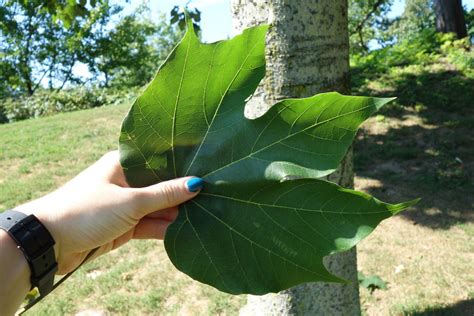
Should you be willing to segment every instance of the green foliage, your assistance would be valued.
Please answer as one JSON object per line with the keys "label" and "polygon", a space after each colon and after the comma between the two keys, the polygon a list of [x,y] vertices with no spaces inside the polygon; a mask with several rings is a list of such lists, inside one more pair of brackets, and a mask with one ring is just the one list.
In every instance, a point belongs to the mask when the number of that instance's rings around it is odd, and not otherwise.
{"label": "green foliage", "polygon": [[115,25],[113,29],[96,34],[95,41],[95,45],[91,45],[87,47],[87,52],[91,57],[88,63],[91,70],[98,75],[101,74],[104,76],[104,86],[128,87],[141,86],[150,81],[154,73],[152,70],[162,63],[181,36],[181,32],[167,23],[164,16],[154,17],[153,22],[145,13],[148,8],[142,6],[137,11],[130,15],[124,17]]}
{"label": "green foliage", "polygon": [[428,40],[427,34],[435,32],[434,23],[434,13],[432,1],[422,0],[407,0],[403,14],[395,19],[389,19],[388,17],[393,1],[389,0],[354,0],[349,2],[349,28],[351,52],[357,54],[363,54],[369,51],[368,42],[376,42],[383,47],[393,44],[420,38],[420,33],[424,33],[425,39]]}
{"label": "green foliage", "polygon": [[1,80],[0,85],[3,96],[24,94],[32,95],[40,87],[42,79],[49,79],[49,88],[55,87],[62,88],[68,82],[74,83],[79,81],[72,71],[75,64],[80,61],[85,62],[88,58],[85,47],[89,45],[94,45],[94,37],[96,29],[107,24],[111,16],[118,13],[118,7],[105,4],[101,5],[90,11],[87,16],[76,19],[69,27],[65,27],[60,21],[55,22],[48,10],[38,9],[38,1],[13,1],[13,3],[4,7],[1,15],[0,52],[2,56],[1,65]]}
{"label": "green foliage", "polygon": [[395,19],[387,31],[392,38],[398,41],[410,40],[414,38],[419,38],[419,34],[422,32],[435,32],[435,14],[432,0],[406,0],[404,12],[402,13],[401,17]]}
{"label": "green foliage", "polygon": [[470,39],[468,37],[463,39],[456,39],[456,35],[453,33],[449,33],[440,35],[441,39],[441,43],[440,50],[441,55],[446,57],[451,63],[457,66],[457,68],[466,73],[469,77],[474,78],[474,51],[471,47]]}
{"label": "green foliage", "polygon": [[392,46],[372,51],[368,54],[351,54],[352,81],[356,86],[360,86],[381,74],[389,72],[392,68],[416,64],[425,64],[431,62],[435,53],[435,47],[440,45],[435,42],[436,36],[434,32],[428,31],[421,33],[418,39],[406,40]]}
{"label": "green foliage", "polygon": [[383,38],[383,32],[389,23],[386,16],[390,9],[390,7],[393,3],[393,0],[353,0],[349,2],[349,28],[351,52],[362,53],[369,50],[368,43],[372,40]]}
{"label": "green foliage", "polygon": [[371,294],[377,289],[386,290],[387,288],[387,282],[383,281],[380,277],[376,275],[366,276],[361,272],[358,272],[358,277],[359,285],[369,290]]}
{"label": "green foliage", "polygon": [[142,85],[150,80],[153,74],[151,70],[164,60],[182,33],[168,24],[163,16],[152,19],[146,16],[147,6],[141,6],[137,11],[125,16],[118,16],[122,9],[116,5],[109,5],[107,1],[102,1],[88,10],[86,15],[76,17],[69,26],[53,17],[49,10],[38,10],[36,1],[13,1],[13,5],[2,7],[0,14],[0,57],[0,97],[15,96],[26,94],[31,96],[37,89],[47,85],[51,89],[59,89],[82,82],[85,79],[76,75],[74,67],[81,64],[87,65],[94,77],[91,81],[108,86],[122,86],[129,87]]}
{"label": "green foliage", "polygon": [[172,25],[177,24],[181,30],[185,31],[186,27],[186,13],[193,22],[193,26],[198,34],[201,30],[200,26],[201,16],[201,12],[198,8],[191,9],[186,6],[183,11],[179,6],[174,6],[170,12],[170,17],[171,15],[170,22]]}
{"label": "green foliage", "polygon": [[344,157],[360,124],[391,99],[342,96],[337,93],[326,93],[303,99],[281,100],[262,116],[252,120],[244,117],[244,106],[265,74],[264,40],[267,26],[252,27],[233,39],[210,44],[201,44],[190,23],[188,31],[148,87],[135,102],[123,123],[120,138],[121,162],[130,186],[142,186],[181,176],[194,175],[202,177],[206,183],[205,188],[195,199],[181,206],[178,218],[167,230],[165,248],[173,264],[180,270],[200,281],[232,294],[244,293],[261,294],[279,291],[301,283],[315,281],[343,282],[327,271],[322,262],[324,256],[349,249],[370,233],[380,221],[397,213],[417,201],[393,205],[384,203],[366,194],[342,188],[335,184],[318,179],[333,172]]}
{"label": "green foliage", "polygon": [[474,77],[474,53],[470,47],[469,39],[456,40],[454,34],[447,34],[437,33],[433,30],[427,30],[419,32],[417,36],[403,40],[391,46],[372,51],[368,54],[351,54],[352,81],[355,86],[359,87],[369,83],[372,79],[380,77],[383,74],[395,73],[402,67],[421,67],[439,62],[445,60],[449,61],[459,69],[465,73],[467,77]]}
{"label": "green foliage", "polygon": [[90,0],[88,4],[86,0],[81,0],[77,1],[73,0],[51,0],[47,1],[31,0],[13,1],[7,1],[9,5],[13,5],[18,4],[32,7],[38,12],[44,13],[48,13],[51,17],[53,21],[60,20],[68,27],[71,26],[78,17],[86,17],[90,12],[87,6],[94,7],[96,6],[98,2],[102,2],[103,1]]}
{"label": "green foliage", "polygon": [[[86,18],[77,17],[67,29],[59,22],[54,22],[45,10],[36,15],[34,2],[24,4],[17,4],[4,10],[0,47],[3,58],[0,62],[0,123],[18,120],[110,104],[129,95],[134,95],[135,87],[143,85],[151,79],[156,66],[163,62],[182,32],[166,23],[166,18],[162,16],[152,22],[146,15],[147,7],[142,6],[134,12],[121,18],[110,28],[110,21],[122,10],[117,6],[109,6],[106,1],[89,10]],[[83,79],[76,76],[72,69],[79,63],[86,64],[96,79],[88,87],[100,86],[101,80],[104,86],[114,88],[107,91],[95,88],[73,88],[75,84],[80,83]],[[44,89],[44,79],[48,79],[49,90]],[[67,91],[61,92],[64,87]]]}
{"label": "green foliage", "polygon": [[[435,13],[433,0],[409,0],[405,1],[405,7],[401,16],[393,19],[388,18],[388,14],[393,4],[392,0],[354,0],[349,2],[349,28],[351,52],[357,54],[364,54],[369,52],[368,42],[377,43],[381,46],[384,47],[405,42],[416,41],[424,40],[426,45],[433,45],[431,42],[436,31],[435,26]],[[469,12],[465,10],[464,14],[468,28],[468,32],[474,30],[473,23],[474,9]]]}
{"label": "green foliage", "polygon": [[0,123],[4,123],[50,115],[62,112],[67,112],[97,107],[107,105],[115,105],[123,102],[130,101],[136,96],[137,89],[121,90],[117,90],[97,88],[84,88],[67,89],[59,91],[40,90],[32,96],[11,97],[4,99],[0,106],[0,115],[3,108],[3,119]]}
{"label": "green foliage", "polygon": [[464,13],[466,23],[467,27],[468,36],[472,41],[474,38],[474,9],[472,9],[469,11],[465,10]]}

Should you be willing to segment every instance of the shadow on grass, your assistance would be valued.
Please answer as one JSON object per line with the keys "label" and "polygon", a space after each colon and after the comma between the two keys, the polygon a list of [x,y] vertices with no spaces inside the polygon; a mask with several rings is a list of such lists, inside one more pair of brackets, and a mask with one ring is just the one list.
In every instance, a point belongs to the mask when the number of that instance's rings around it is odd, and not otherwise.
{"label": "shadow on grass", "polygon": [[365,94],[386,96],[393,95],[399,97],[396,103],[382,110],[378,118],[371,123],[360,133],[355,145],[355,170],[358,177],[376,180],[376,184],[362,188],[377,197],[393,202],[419,197],[423,198],[413,211],[403,212],[402,215],[416,223],[435,229],[446,229],[459,223],[474,222],[474,177],[474,80],[466,77],[460,72],[449,70],[432,71],[422,71],[416,74],[410,73],[402,73],[379,79],[386,90],[371,90],[366,87],[358,90]]}
{"label": "shadow on grass", "polygon": [[414,312],[406,311],[407,314],[414,316],[450,316],[455,315],[459,316],[468,315],[470,316],[474,315],[474,299],[470,299],[463,301],[457,302],[456,304],[444,307],[437,307],[429,308],[423,311],[419,311]]}
{"label": "shadow on grass", "polygon": [[[377,84],[375,86],[370,84],[355,88],[356,93],[383,96],[394,96],[398,97],[398,103],[406,107],[420,105],[429,111],[424,111],[423,116],[429,119],[431,110],[438,110],[450,112],[455,111],[461,111],[472,108],[474,103],[473,99],[474,95],[474,78],[468,77],[458,70],[439,69],[440,65],[432,69],[427,68],[419,69],[417,68],[397,71],[390,74],[382,74],[379,78],[375,78],[372,82]],[[390,111],[386,111],[386,114],[391,115]],[[400,114],[396,110],[393,114]]]}

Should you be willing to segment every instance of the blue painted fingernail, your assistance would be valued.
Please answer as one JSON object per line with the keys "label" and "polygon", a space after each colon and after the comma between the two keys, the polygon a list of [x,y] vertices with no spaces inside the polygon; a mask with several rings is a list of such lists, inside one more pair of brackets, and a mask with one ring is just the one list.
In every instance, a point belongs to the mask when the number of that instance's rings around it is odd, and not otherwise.
{"label": "blue painted fingernail", "polygon": [[196,192],[202,188],[204,184],[204,183],[203,179],[196,177],[195,177],[188,180],[187,179],[186,185],[188,189],[189,192]]}

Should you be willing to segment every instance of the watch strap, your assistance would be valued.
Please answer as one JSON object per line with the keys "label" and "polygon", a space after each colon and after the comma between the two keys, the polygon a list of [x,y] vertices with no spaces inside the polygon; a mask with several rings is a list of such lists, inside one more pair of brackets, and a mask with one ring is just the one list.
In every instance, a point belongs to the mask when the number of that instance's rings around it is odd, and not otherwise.
{"label": "watch strap", "polygon": [[30,279],[32,288],[37,287],[41,295],[46,295],[52,290],[54,282],[54,277],[57,270],[57,264],[54,249],[55,241],[44,225],[33,215],[26,215],[20,212],[12,210],[8,210],[0,214],[0,228],[6,231],[17,244],[19,249],[23,252],[31,270],[31,275]]}

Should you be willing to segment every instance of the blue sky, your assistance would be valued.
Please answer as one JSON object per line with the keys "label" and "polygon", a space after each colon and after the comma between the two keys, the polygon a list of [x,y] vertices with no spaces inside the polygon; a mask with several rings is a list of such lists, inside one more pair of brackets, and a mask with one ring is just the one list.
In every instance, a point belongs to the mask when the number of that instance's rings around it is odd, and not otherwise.
{"label": "blue sky", "polygon": [[140,4],[144,2],[148,4],[152,12],[150,12],[151,15],[155,14],[164,13],[168,15],[172,8],[177,5],[183,7],[188,3],[189,8],[198,8],[201,12],[201,26],[203,34],[203,40],[207,42],[211,42],[227,38],[231,32],[230,0],[162,0],[154,1],[150,0],[146,1],[140,0],[131,0],[127,5],[119,1],[114,1],[118,4],[123,5],[125,13],[132,10]]}
{"label": "blue sky", "polygon": [[[229,0],[193,0],[189,1],[185,0],[162,0],[158,1],[150,1],[148,2],[153,12],[162,12],[168,14],[175,5],[183,6],[189,2],[189,7],[196,7],[202,11],[202,20],[201,24],[203,40],[207,42],[211,42],[227,38],[231,33],[231,25],[230,2]],[[394,17],[401,15],[405,4],[405,0],[395,0],[395,1],[389,16]],[[470,9],[474,8],[474,0],[462,0],[462,3]],[[130,4],[133,6],[138,4],[142,1],[132,0]]]}

